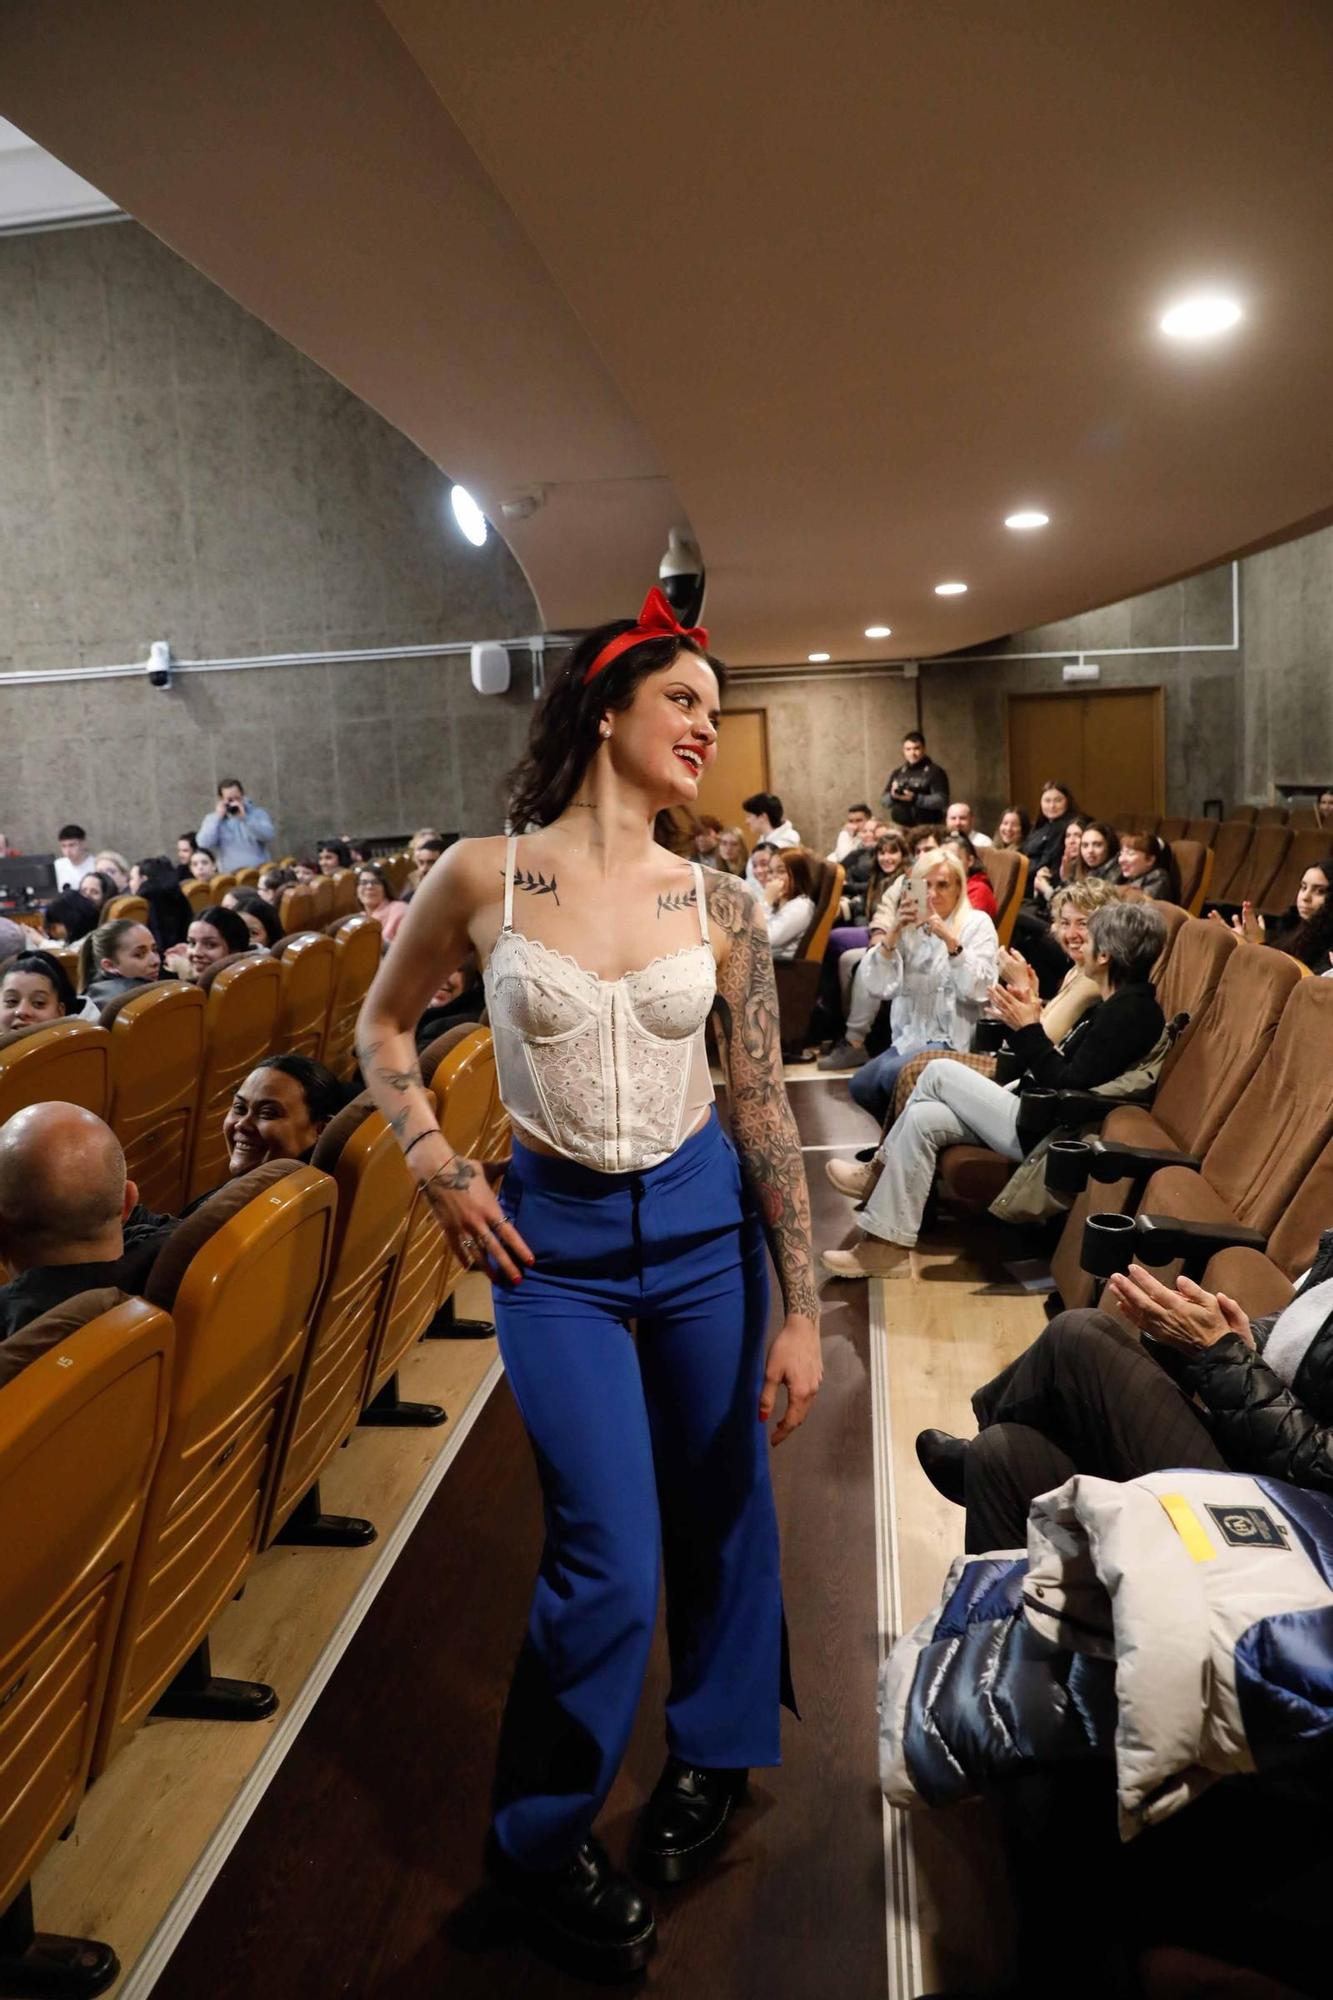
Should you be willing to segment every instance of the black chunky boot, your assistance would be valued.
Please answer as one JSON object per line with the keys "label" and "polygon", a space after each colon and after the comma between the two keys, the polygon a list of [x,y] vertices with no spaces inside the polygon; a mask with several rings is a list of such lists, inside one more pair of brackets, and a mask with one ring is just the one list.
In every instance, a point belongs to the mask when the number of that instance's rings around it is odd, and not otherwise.
{"label": "black chunky boot", "polygon": [[748,1769],[701,1769],[670,1758],[640,1818],[634,1852],[635,1871],[648,1883],[663,1886],[681,1884],[701,1874],[723,1849],[733,1809],[745,1797]]}
{"label": "black chunky boot", "polygon": [[636,1886],[614,1869],[602,1845],[590,1835],[569,1865],[551,1871],[525,1869],[506,1854],[491,1830],[486,1838],[485,1865],[492,1882],[521,1918],[525,1940],[542,1958],[579,1977],[610,1980],[627,1978],[642,1970],[656,1947],[656,1928],[652,1910]]}

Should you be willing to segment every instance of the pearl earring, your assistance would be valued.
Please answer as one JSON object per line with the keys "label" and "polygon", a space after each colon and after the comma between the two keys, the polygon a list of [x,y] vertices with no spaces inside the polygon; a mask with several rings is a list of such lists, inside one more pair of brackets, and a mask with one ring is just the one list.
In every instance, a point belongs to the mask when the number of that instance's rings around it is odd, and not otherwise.
{"label": "pearl earring", "polygon": [[612,732],[609,724],[603,723],[600,729],[600,735],[605,740],[609,740]]}

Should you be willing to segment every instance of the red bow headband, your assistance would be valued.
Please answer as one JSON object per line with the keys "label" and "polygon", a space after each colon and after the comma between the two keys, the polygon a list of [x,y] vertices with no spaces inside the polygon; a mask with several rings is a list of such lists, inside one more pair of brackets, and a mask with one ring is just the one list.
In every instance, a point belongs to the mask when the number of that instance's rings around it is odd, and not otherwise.
{"label": "red bow headband", "polygon": [[634,626],[607,643],[595,657],[584,674],[584,685],[629,649],[649,639],[672,637],[691,642],[706,652],[708,644],[708,631],[702,627],[685,628],[679,623],[665,594],[656,585],[648,593]]}

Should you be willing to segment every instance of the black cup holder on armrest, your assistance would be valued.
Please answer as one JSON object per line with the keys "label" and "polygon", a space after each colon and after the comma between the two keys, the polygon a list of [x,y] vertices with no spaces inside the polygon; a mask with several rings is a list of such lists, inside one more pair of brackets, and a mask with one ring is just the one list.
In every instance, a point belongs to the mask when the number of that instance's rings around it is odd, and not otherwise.
{"label": "black cup holder on armrest", "polygon": [[1136,1241],[1136,1221],[1134,1217],[1112,1212],[1100,1212],[1089,1215],[1085,1221],[1080,1256],[1081,1267],[1090,1275],[1104,1279],[1125,1271],[1140,1256]]}
{"label": "black cup holder on armrest", "polygon": [[1044,1178],[1046,1188],[1050,1193],[1060,1196],[1076,1196],[1083,1192],[1089,1180],[1091,1154],[1086,1140],[1057,1138],[1052,1139],[1046,1154]]}
{"label": "black cup holder on armrest", "polygon": [[1004,1047],[1005,1037],[1005,1027],[1003,1022],[996,1018],[983,1016],[976,1023],[973,1046],[976,1053],[997,1054]]}

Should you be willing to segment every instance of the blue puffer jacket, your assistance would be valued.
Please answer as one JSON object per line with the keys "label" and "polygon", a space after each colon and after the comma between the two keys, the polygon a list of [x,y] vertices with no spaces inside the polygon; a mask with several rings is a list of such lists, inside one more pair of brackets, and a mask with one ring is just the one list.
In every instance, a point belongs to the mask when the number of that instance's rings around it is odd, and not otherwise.
{"label": "blue puffer jacket", "polygon": [[1275,1481],[1236,1473],[1176,1470],[1118,1483],[1080,1475],[1032,1503],[1027,1558],[1016,1552],[957,1559],[949,1573],[940,1605],[894,1647],[882,1670],[880,1691],[881,1779],[887,1795],[898,1805],[948,1803],[988,1790],[997,1779],[1035,1764],[1114,1756],[1124,1834],[1168,1816],[1222,1775],[1274,1768],[1333,1740],[1333,1501]]}

